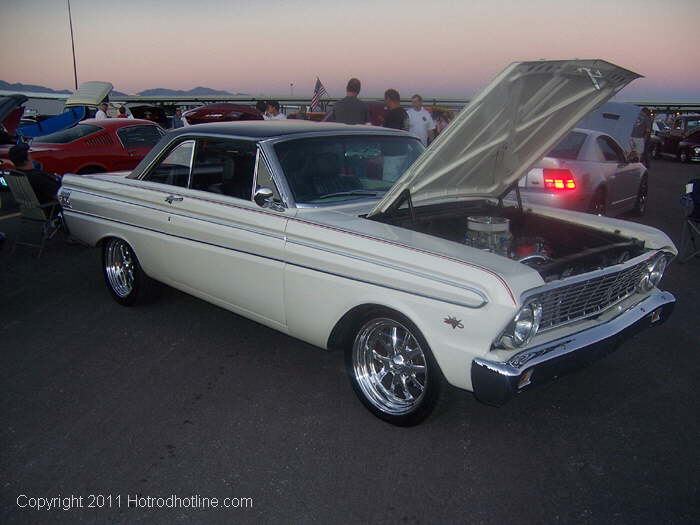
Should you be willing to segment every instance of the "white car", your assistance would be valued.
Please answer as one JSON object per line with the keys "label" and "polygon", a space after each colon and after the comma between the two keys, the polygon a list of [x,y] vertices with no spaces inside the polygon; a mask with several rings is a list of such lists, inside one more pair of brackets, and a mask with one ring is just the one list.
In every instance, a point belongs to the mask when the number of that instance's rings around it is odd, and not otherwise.
{"label": "white car", "polygon": [[634,332],[662,322],[670,315],[676,299],[656,287],[676,248],[663,232],[638,224],[556,208],[522,206],[502,199],[525,173],[585,115],[639,75],[602,61],[544,61],[511,64],[469,105],[426,151],[412,135],[389,129],[303,122],[243,122],[199,125],[169,132],[131,174],[65,175],[59,196],[71,234],[102,249],[104,278],[113,298],[128,306],[141,300],[152,278],[322,348],[343,350],[352,386],[365,406],[377,416],[396,425],[414,425],[428,416],[449,385],[472,392],[485,403],[500,405],[514,394],[613,349]]}
{"label": "white car", "polygon": [[519,181],[522,202],[553,206],[611,216],[631,213],[637,217],[645,214],[648,195],[648,169],[640,162],[627,160],[624,151],[612,136],[597,131],[575,128]]}

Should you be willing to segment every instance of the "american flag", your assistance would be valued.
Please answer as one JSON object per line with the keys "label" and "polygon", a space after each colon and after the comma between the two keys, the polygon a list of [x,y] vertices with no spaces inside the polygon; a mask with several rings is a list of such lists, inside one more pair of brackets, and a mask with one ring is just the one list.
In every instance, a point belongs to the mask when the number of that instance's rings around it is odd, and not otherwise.
{"label": "american flag", "polygon": [[319,107],[320,98],[324,95],[328,95],[328,94],[325,88],[318,77],[315,84],[314,93],[312,98],[310,107],[311,111],[315,111]]}

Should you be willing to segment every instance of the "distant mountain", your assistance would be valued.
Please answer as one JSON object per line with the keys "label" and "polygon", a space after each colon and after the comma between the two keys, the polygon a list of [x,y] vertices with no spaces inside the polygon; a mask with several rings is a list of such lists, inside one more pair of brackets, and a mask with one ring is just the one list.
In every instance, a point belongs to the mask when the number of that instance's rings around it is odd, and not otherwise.
{"label": "distant mountain", "polygon": [[27,84],[17,83],[13,83],[13,84],[0,80],[0,89],[2,90],[24,92],[37,92],[48,93],[69,94],[73,92],[69,90],[55,90],[42,86]]}
{"label": "distant mountain", "polygon": [[[189,90],[174,90],[166,88],[158,88],[141,91],[138,95],[145,96],[222,96],[246,96],[249,94],[243,93],[232,93],[225,91],[199,86]],[[24,92],[36,92],[66,94],[71,94],[72,90],[54,90],[48,87],[18,83],[13,84],[0,80],[0,90]],[[128,94],[112,89],[111,98],[128,96]]]}
{"label": "distant mountain", "polygon": [[138,93],[138,95],[145,96],[227,96],[240,95],[223,90],[217,90],[210,88],[199,86],[189,90],[175,90],[164,88],[158,88],[145,90]]}

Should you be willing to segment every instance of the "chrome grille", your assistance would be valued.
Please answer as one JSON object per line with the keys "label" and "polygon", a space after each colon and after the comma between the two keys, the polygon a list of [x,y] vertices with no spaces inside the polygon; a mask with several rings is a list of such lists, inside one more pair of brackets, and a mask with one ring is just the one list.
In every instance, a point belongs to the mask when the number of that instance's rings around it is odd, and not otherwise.
{"label": "chrome grille", "polygon": [[559,287],[528,297],[528,302],[538,301],[542,306],[542,317],[539,331],[550,329],[569,322],[585,318],[599,313],[633,293],[647,268],[648,261],[643,261],[630,267],[572,284]]}

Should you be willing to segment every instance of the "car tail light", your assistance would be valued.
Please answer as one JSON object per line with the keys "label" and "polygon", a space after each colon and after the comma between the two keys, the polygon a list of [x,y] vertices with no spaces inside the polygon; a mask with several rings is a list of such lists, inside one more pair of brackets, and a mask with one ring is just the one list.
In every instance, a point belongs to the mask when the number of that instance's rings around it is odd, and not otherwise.
{"label": "car tail light", "polygon": [[570,191],[576,189],[576,183],[572,173],[566,169],[544,169],[543,172],[544,185],[545,189],[557,191]]}

